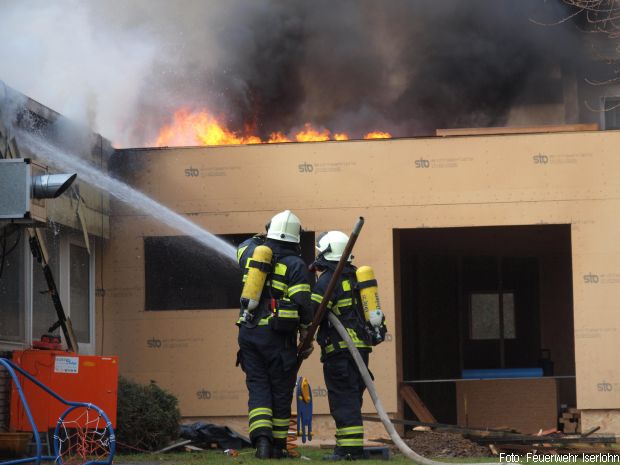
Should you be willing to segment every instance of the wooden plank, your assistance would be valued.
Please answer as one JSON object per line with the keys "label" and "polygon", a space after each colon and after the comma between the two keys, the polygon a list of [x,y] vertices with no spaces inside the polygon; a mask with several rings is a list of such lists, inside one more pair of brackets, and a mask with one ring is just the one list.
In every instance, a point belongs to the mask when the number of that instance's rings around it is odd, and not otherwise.
{"label": "wooden plank", "polygon": [[586,437],[599,430],[600,430],[600,426],[596,426],[591,428],[590,429],[583,433],[582,434],[583,437]]}
{"label": "wooden plank", "polygon": [[[514,430],[484,429],[469,428],[456,425],[440,423],[430,423],[418,421],[397,419],[391,418],[390,421],[395,424],[401,424],[409,426],[428,427],[433,430],[438,430],[450,432],[455,432],[461,434],[467,434],[477,436],[487,436],[493,434],[497,435],[508,434],[513,435],[518,432]],[[363,415],[362,416],[363,421],[381,422],[382,420],[378,417]]]}
{"label": "wooden plank", "polygon": [[400,393],[403,399],[411,409],[420,421],[430,423],[436,423],[437,421],[417,394],[411,385],[401,384]]}
{"label": "wooden plank", "polygon": [[494,445],[498,451],[521,451],[526,452],[536,450],[540,453],[571,453],[576,454],[577,452],[580,454],[584,453],[589,454],[594,454],[609,453],[615,455],[619,454],[619,452],[609,447],[598,447],[595,445],[588,447],[578,447],[574,445],[570,446],[544,446],[538,445],[534,446],[530,445],[520,445],[515,444],[511,445]]}
{"label": "wooden plank", "polygon": [[591,124],[576,124],[556,125],[534,126],[512,127],[494,127],[472,128],[436,129],[436,136],[444,137],[457,136],[486,135],[518,134],[539,133],[573,132],[580,131],[595,131],[599,130],[599,126],[596,122]]}

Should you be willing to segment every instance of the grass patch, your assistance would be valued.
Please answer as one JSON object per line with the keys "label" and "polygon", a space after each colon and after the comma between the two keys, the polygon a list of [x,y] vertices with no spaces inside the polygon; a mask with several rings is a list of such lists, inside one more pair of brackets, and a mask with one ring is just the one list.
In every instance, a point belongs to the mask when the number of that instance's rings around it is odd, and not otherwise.
{"label": "grass patch", "polygon": [[[322,456],[331,453],[331,449],[322,449],[314,447],[299,447],[297,451],[311,460],[293,459],[285,459],[276,461],[268,460],[261,460],[254,458],[254,449],[242,449],[238,457],[231,457],[224,454],[222,450],[210,450],[202,452],[191,452],[159,454],[131,454],[115,455],[114,465],[212,465],[217,464],[228,465],[263,465],[271,463],[285,465],[298,465],[311,462],[328,464],[333,463],[344,463],[338,462],[323,461]],[[526,460],[525,456],[521,457],[520,464],[538,464],[542,463],[555,464],[569,463],[579,465],[589,464],[587,465],[597,464],[606,465],[614,462],[609,460],[595,461],[581,461],[581,454],[575,454],[577,461],[564,462],[551,458],[547,462],[530,460]],[[450,463],[499,462],[499,457],[473,457],[469,458],[442,458],[438,460]],[[395,465],[408,464],[414,463],[401,455],[396,455],[388,462],[381,460],[368,460],[360,461],[360,464],[369,465],[383,465],[387,463]],[[615,463],[620,463],[619,456]]]}
{"label": "grass patch", "polygon": [[[231,457],[224,454],[222,450],[210,450],[202,452],[157,454],[142,454],[120,455],[115,456],[114,465],[201,465],[205,464],[255,465],[273,463],[284,465],[291,464],[298,465],[311,462],[330,463],[344,463],[338,462],[322,461],[323,456],[331,453],[331,449],[322,449],[314,447],[301,447],[296,449],[304,456],[311,460],[295,458],[276,460],[260,460],[254,457],[254,449],[244,449],[239,451],[240,455],[236,457]],[[359,463],[370,465],[400,464],[411,463],[411,461],[399,455],[388,462],[381,460],[365,460]]]}

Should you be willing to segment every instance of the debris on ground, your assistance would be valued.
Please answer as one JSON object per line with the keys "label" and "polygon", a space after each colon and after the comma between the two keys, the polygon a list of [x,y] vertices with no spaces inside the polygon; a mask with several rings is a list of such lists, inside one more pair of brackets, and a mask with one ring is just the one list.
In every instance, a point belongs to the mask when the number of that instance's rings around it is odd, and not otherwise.
{"label": "debris on ground", "polygon": [[[451,432],[429,431],[412,431],[407,433],[407,437],[403,439],[409,447],[419,454],[428,457],[484,457],[493,455],[490,449],[486,446],[482,446],[470,440],[465,438],[460,434]],[[392,446],[393,452],[398,452],[396,447]]]}
{"label": "debris on ground", "polygon": [[251,448],[252,445],[249,439],[226,426],[197,422],[195,423],[181,426],[181,438],[186,439],[194,445],[205,449],[214,448],[236,450],[244,448]]}

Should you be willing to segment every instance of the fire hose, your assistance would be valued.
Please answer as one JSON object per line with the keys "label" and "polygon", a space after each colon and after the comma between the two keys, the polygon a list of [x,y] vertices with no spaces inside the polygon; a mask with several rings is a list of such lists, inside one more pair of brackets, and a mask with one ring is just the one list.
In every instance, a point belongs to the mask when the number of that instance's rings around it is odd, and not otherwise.
{"label": "fire hose", "polygon": [[[337,317],[331,312],[327,312],[329,321],[336,329],[340,336],[345,342],[358,368],[381,420],[392,441],[406,457],[422,465],[443,465],[446,463],[426,458],[412,450],[400,437],[385,410],[378,395],[370,374],[360,354],[347,331]],[[300,344],[298,348],[298,370],[303,360],[301,354],[312,342],[315,333],[327,309],[327,303],[330,299],[348,256],[349,256],[364,223],[364,219],[360,217],[341,256],[341,258],[331,279],[306,337]],[[517,465],[509,463],[494,464],[489,462],[483,463],[468,463],[464,465]]]}
{"label": "fire hose", "polygon": [[[424,457],[417,453],[408,446],[397,433],[395,428],[385,410],[378,395],[370,374],[358,350],[355,346],[350,336],[338,318],[333,313],[329,312],[328,315],[329,322],[333,325],[338,332],[340,336],[345,342],[358,368],[381,420],[391,439],[401,452],[408,458],[422,465],[444,465],[446,462],[437,461]],[[483,463],[468,463],[465,465],[496,465],[488,462]],[[513,464],[502,462],[501,465],[516,465]]]}

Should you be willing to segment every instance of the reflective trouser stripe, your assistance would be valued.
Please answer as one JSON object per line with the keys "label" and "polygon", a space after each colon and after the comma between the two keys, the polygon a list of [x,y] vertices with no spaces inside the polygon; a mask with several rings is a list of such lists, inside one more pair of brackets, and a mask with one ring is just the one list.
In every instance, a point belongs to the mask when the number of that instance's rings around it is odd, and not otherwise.
{"label": "reflective trouser stripe", "polygon": [[288,433],[289,423],[289,419],[279,418],[273,418],[273,431],[272,433],[274,438],[286,439]]}
{"label": "reflective trouser stripe", "polygon": [[249,423],[249,432],[259,428],[263,428],[272,429],[272,409],[267,407],[258,407],[250,411],[248,415]]}
{"label": "reflective trouser stripe", "polygon": [[272,429],[272,421],[270,420],[265,419],[263,420],[257,420],[251,423],[249,427],[249,432],[251,432],[256,429],[261,428],[265,428]]}
{"label": "reflective trouser stripe", "polygon": [[364,432],[363,426],[347,426],[349,427],[336,428],[336,444],[339,446],[343,446],[354,447],[363,446],[363,442]]}
{"label": "reflective trouser stripe", "polygon": [[259,415],[267,415],[271,416],[272,414],[272,409],[267,407],[260,407],[251,410],[248,415],[249,420]]}
{"label": "reflective trouser stripe", "polygon": [[336,435],[341,436],[356,434],[363,434],[364,432],[363,426],[350,426],[352,427],[337,428],[336,431]]}
{"label": "reflective trouser stripe", "polygon": [[347,439],[336,438],[336,445],[339,446],[348,446],[350,447],[363,446],[363,438]]}

